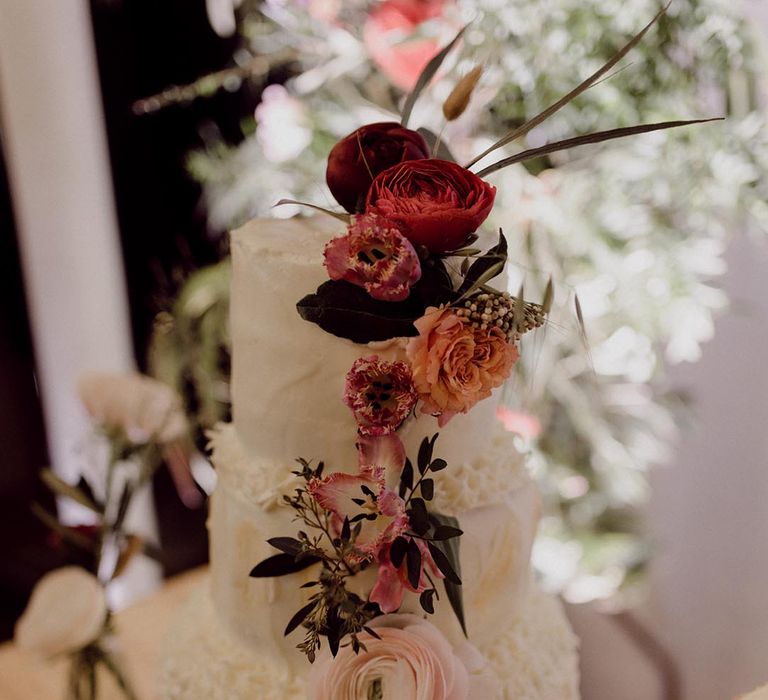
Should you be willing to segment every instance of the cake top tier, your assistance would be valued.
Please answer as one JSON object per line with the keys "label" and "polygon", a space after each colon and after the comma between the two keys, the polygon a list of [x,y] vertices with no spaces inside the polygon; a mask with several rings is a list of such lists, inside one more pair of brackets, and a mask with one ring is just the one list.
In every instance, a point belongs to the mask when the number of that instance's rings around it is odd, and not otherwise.
{"label": "cake top tier", "polygon": [[[305,219],[256,219],[231,234],[233,273],[231,312],[233,355],[232,388],[235,426],[242,441],[253,456],[281,464],[290,470],[296,458],[324,460],[333,471],[354,471],[357,467],[356,438],[357,426],[352,414],[343,401],[345,376],[358,358],[374,354],[388,360],[404,358],[404,341],[400,339],[362,345],[335,336],[300,318],[295,304],[328,279],[323,263],[323,250],[329,239],[344,232],[344,224],[324,216]],[[457,415],[440,431],[438,453],[451,463],[472,461],[488,442],[494,425],[498,396],[494,394],[465,415]],[[399,432],[409,454],[414,455],[422,438],[439,431],[435,419],[425,414],[408,421]]]}

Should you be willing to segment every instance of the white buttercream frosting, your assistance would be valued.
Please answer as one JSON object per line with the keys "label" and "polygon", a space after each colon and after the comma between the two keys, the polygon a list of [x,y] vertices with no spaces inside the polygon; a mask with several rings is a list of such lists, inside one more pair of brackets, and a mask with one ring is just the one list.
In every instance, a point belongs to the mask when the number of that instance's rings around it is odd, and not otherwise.
{"label": "white buttercream frosting", "polygon": [[[202,586],[190,601],[167,637],[167,654],[161,674],[161,696],[166,700],[189,700],[196,697],[216,700],[306,700],[309,666],[306,662],[298,674],[281,657],[267,651],[255,654],[252,647],[231,634],[221,623],[217,613],[211,604],[207,586]],[[486,643],[476,645],[503,688],[503,700],[578,700],[579,675],[578,670],[577,641],[570,629],[559,602],[541,592],[535,584],[531,584],[516,616],[505,626],[496,630],[496,636]]]}
{"label": "white buttercream frosting", "polygon": [[[346,374],[356,359],[373,353],[387,360],[404,359],[403,339],[360,345],[337,337],[300,318],[295,304],[329,278],[323,265],[323,248],[330,238],[343,232],[343,225],[328,216],[308,219],[254,220],[232,234],[233,275],[231,301],[231,330],[233,346],[232,392],[235,427],[247,450],[259,458],[290,466],[297,457],[325,461],[331,471],[353,471],[357,468],[355,421],[342,399]],[[458,415],[440,431],[438,452],[451,464],[469,462],[485,449],[495,425],[498,392],[465,415]],[[439,432],[435,418],[421,414],[407,422],[399,433],[410,453],[414,453],[423,437]]]}
{"label": "white buttercream frosting", "polygon": [[[234,633],[251,642],[258,650],[281,649],[287,663],[300,666],[307,662],[295,649],[296,640],[283,638],[285,623],[306,601],[308,592],[299,587],[316,575],[313,570],[274,579],[254,579],[247,577],[251,567],[275,552],[267,542],[270,537],[290,535],[297,529],[292,510],[281,504],[282,494],[289,493],[296,482],[276,465],[249,456],[232,426],[222,426],[212,434],[213,459],[221,478],[212,500],[209,527],[211,539],[212,592],[217,608]],[[539,496],[511,446],[511,437],[501,434],[494,441],[493,449],[457,470],[450,467],[435,475],[436,489],[435,511],[457,515],[463,532],[460,553],[467,624],[473,642],[482,641],[517,612],[527,582],[530,552],[539,516]],[[463,635],[444,596],[436,604],[432,622],[455,642]],[[374,584],[372,568],[356,577],[354,587],[366,594]],[[401,611],[420,613],[417,595],[407,593]],[[485,480],[466,481],[479,472],[485,474]]]}
{"label": "white buttercream frosting", "polygon": [[[232,234],[233,275],[231,325],[233,345],[233,425],[221,426],[210,434],[214,461],[220,478],[210,511],[211,561],[210,591],[202,592],[172,636],[164,689],[166,699],[184,698],[294,700],[306,697],[307,660],[295,647],[300,640],[300,630],[285,638],[286,621],[305,603],[309,592],[300,585],[316,577],[314,569],[274,579],[253,579],[248,574],[254,565],[276,552],[266,540],[295,533],[297,525],[281,498],[296,485],[295,458],[326,461],[328,471],[356,471],[356,423],[342,400],[345,377],[356,358],[374,353],[387,360],[404,358],[404,339],[362,346],[340,339],[299,318],[295,303],[327,279],[322,263],[323,246],[344,227],[331,219],[315,218],[307,220],[254,221]],[[460,557],[465,614],[470,641],[479,651],[476,668],[492,668],[504,689],[504,700],[572,700],[578,697],[575,642],[558,605],[529,584],[529,557],[539,515],[539,498],[510,436],[501,431],[496,419],[497,394],[441,428],[434,454],[447,460],[448,468],[435,475],[434,511],[457,516],[461,527]],[[444,594],[429,619],[456,650],[467,644]],[[439,432],[434,417],[421,415],[409,419],[398,432],[413,459],[423,437]],[[366,594],[373,584],[374,566],[349,583]],[[423,615],[416,595],[407,593],[400,611]]]}

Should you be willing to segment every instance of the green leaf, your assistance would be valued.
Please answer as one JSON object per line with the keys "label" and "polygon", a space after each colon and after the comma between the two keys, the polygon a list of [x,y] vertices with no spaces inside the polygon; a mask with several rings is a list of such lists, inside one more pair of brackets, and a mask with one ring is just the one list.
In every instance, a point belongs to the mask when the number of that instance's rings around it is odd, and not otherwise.
{"label": "green leaf", "polygon": [[294,556],[302,550],[302,545],[300,541],[290,537],[276,537],[267,540],[268,543],[275,548],[283,552]]}
{"label": "green leaf", "polygon": [[416,498],[411,501],[410,507],[407,512],[409,519],[411,528],[417,535],[424,535],[430,528],[429,516],[426,507],[425,503],[421,498]]}
{"label": "green leaf", "polygon": [[414,474],[413,466],[410,459],[406,458],[404,467],[401,473],[399,494],[401,498],[404,498],[408,490],[412,489],[413,486]]}
{"label": "green leaf", "polygon": [[345,517],[342,528],[341,533],[341,538],[342,542],[349,542],[351,535],[351,528],[349,518]]}
{"label": "green leaf", "polygon": [[252,569],[249,576],[256,578],[264,578],[277,577],[295,573],[303,570],[319,562],[321,558],[311,555],[305,556],[298,560],[294,556],[285,553],[281,553],[272,556],[264,560]]}
{"label": "green leaf", "polygon": [[59,477],[52,471],[46,468],[42,470],[41,477],[46,486],[57,495],[67,497],[94,512],[101,515],[103,514],[103,506],[101,506],[91,497],[81,489],[66,482]]}
{"label": "green leaf", "polygon": [[432,461],[429,466],[429,470],[432,472],[439,472],[447,467],[447,462],[443,459],[439,458]]}
{"label": "green leaf", "polygon": [[432,535],[432,539],[438,541],[445,540],[461,536],[464,532],[460,529],[455,527],[444,525],[442,525],[437,527]]}
{"label": "green leaf", "polygon": [[466,167],[470,167],[495,150],[515,140],[524,136],[537,126],[542,123],[586,90],[592,86],[640,42],[647,32],[665,13],[671,3],[670,0],[654,17],[646,26],[594,73],[558,101],[520,126],[508,133],[468,163]]}
{"label": "green leaf", "polygon": [[435,433],[431,438],[425,437],[420,444],[417,461],[419,472],[420,474],[424,474],[432,460],[434,446],[439,435],[439,433]]}
{"label": "green leaf", "polygon": [[594,144],[649,132],[723,120],[722,117],[701,119],[669,121],[614,129],[592,133],[559,141],[536,148],[527,150],[496,162],[477,173],[478,177],[484,177],[513,164],[537,158],[555,152],[589,144]]}
{"label": "green leaf", "polygon": [[300,625],[302,624],[309,614],[313,611],[316,606],[316,602],[313,601],[300,609],[291,619],[285,629],[284,636],[288,636],[293,631]]}
{"label": "green leaf", "polygon": [[336,212],[313,204],[290,199],[282,199],[272,206],[275,207],[290,204],[307,207],[319,211],[339,220],[348,225],[352,219],[349,214],[342,212]]}
{"label": "green leaf", "polygon": [[408,579],[409,583],[414,589],[418,588],[421,580],[422,562],[422,554],[415,540],[411,539],[408,543],[406,554],[406,559]]}
{"label": "green leaf", "polygon": [[[442,160],[456,163],[457,162],[444,140],[439,137],[429,129],[421,126],[417,131],[425,140],[433,156]],[[435,146],[437,143],[437,150],[435,150]]]}
{"label": "green leaf", "polygon": [[434,496],[434,479],[424,479],[421,483],[420,488],[422,497],[427,501],[431,501]]}
{"label": "green leaf", "polygon": [[440,549],[437,545],[431,542],[428,542],[429,550],[438,568],[443,574],[446,580],[451,582],[457,585],[461,585],[461,580],[452,563],[445,552]]}
{"label": "green leaf", "polygon": [[[460,536],[435,543],[429,542],[428,547],[436,564],[446,576],[443,582],[447,597],[465,635],[467,634],[463,604],[463,591],[460,580],[461,573],[459,549],[460,545]],[[458,520],[454,517],[432,512],[430,519],[436,527],[445,526],[458,529]],[[440,566],[440,561],[450,566],[455,578],[449,576]]]}
{"label": "green leaf", "polygon": [[393,566],[399,569],[405,558],[408,545],[408,540],[401,536],[398,536],[392,543],[390,550],[390,560]]}
{"label": "green leaf", "polygon": [[418,334],[413,322],[422,317],[426,308],[452,302],[456,297],[451,285],[450,278],[441,262],[433,261],[429,265],[426,260],[422,267],[422,276],[418,283],[412,287],[409,297],[404,301],[390,302],[373,299],[363,288],[342,280],[331,280],[320,285],[314,294],[307,295],[297,303],[297,310],[302,318],[316,324],[329,333],[359,343],[387,340],[396,337],[410,337]]}
{"label": "green leaf", "polygon": [[420,598],[420,604],[423,610],[429,614],[434,614],[434,604],[433,600],[435,592],[435,589],[427,589],[421,593]]}
{"label": "green leaf", "polygon": [[502,230],[499,229],[499,242],[479,258],[470,266],[458,291],[459,295],[463,296],[469,293],[472,288],[491,280],[503,270],[507,261],[508,253],[508,244]]}
{"label": "green leaf", "polygon": [[401,122],[402,126],[406,127],[411,115],[414,106],[419,96],[435,75],[449,53],[463,35],[468,26],[466,24],[457,34],[452,41],[432,58],[420,74],[412,91],[407,98],[403,108]]}

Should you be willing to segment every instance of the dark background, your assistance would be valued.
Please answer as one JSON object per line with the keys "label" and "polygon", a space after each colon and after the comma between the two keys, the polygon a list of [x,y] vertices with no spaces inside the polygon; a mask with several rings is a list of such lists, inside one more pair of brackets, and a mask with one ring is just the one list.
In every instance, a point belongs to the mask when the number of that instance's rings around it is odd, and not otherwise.
{"label": "dark background", "polygon": [[[237,40],[222,40],[209,28],[203,0],[92,0],[93,20],[128,289],[135,355],[138,366],[145,370],[147,344],[156,312],[168,308],[185,276],[198,267],[218,259],[224,253],[222,232],[208,231],[200,202],[200,187],[186,174],[184,162],[189,151],[201,144],[200,130],[213,123],[229,141],[238,141],[240,118],[252,110],[258,96],[250,86],[143,115],[134,114],[133,103],[173,85],[187,84],[207,73],[228,66]],[[32,516],[28,505],[34,500],[53,505],[37,474],[48,462],[41,404],[36,385],[34,358],[7,176],[0,151],[0,408],[0,445],[3,451],[0,472],[0,542],[4,543],[0,569],[0,639],[8,638],[36,580],[49,569],[77,560],[76,554],[54,543],[48,531]],[[189,511],[180,502],[164,469],[156,477],[155,492],[167,575],[206,561],[205,510]]]}

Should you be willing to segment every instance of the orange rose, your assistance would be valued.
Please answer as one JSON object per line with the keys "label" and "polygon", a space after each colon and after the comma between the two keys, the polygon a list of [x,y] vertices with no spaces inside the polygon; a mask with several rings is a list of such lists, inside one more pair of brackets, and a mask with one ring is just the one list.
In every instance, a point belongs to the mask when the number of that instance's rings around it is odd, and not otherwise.
{"label": "orange rose", "polygon": [[516,347],[508,341],[503,331],[494,327],[486,330],[475,328],[467,321],[456,315],[452,309],[428,307],[424,316],[414,323],[420,334],[410,340],[407,347],[407,354],[412,366],[413,382],[422,402],[422,411],[439,417],[438,424],[442,427],[457,413],[465,413],[479,401],[490,396],[493,388],[499,387],[509,376],[519,355]]}

